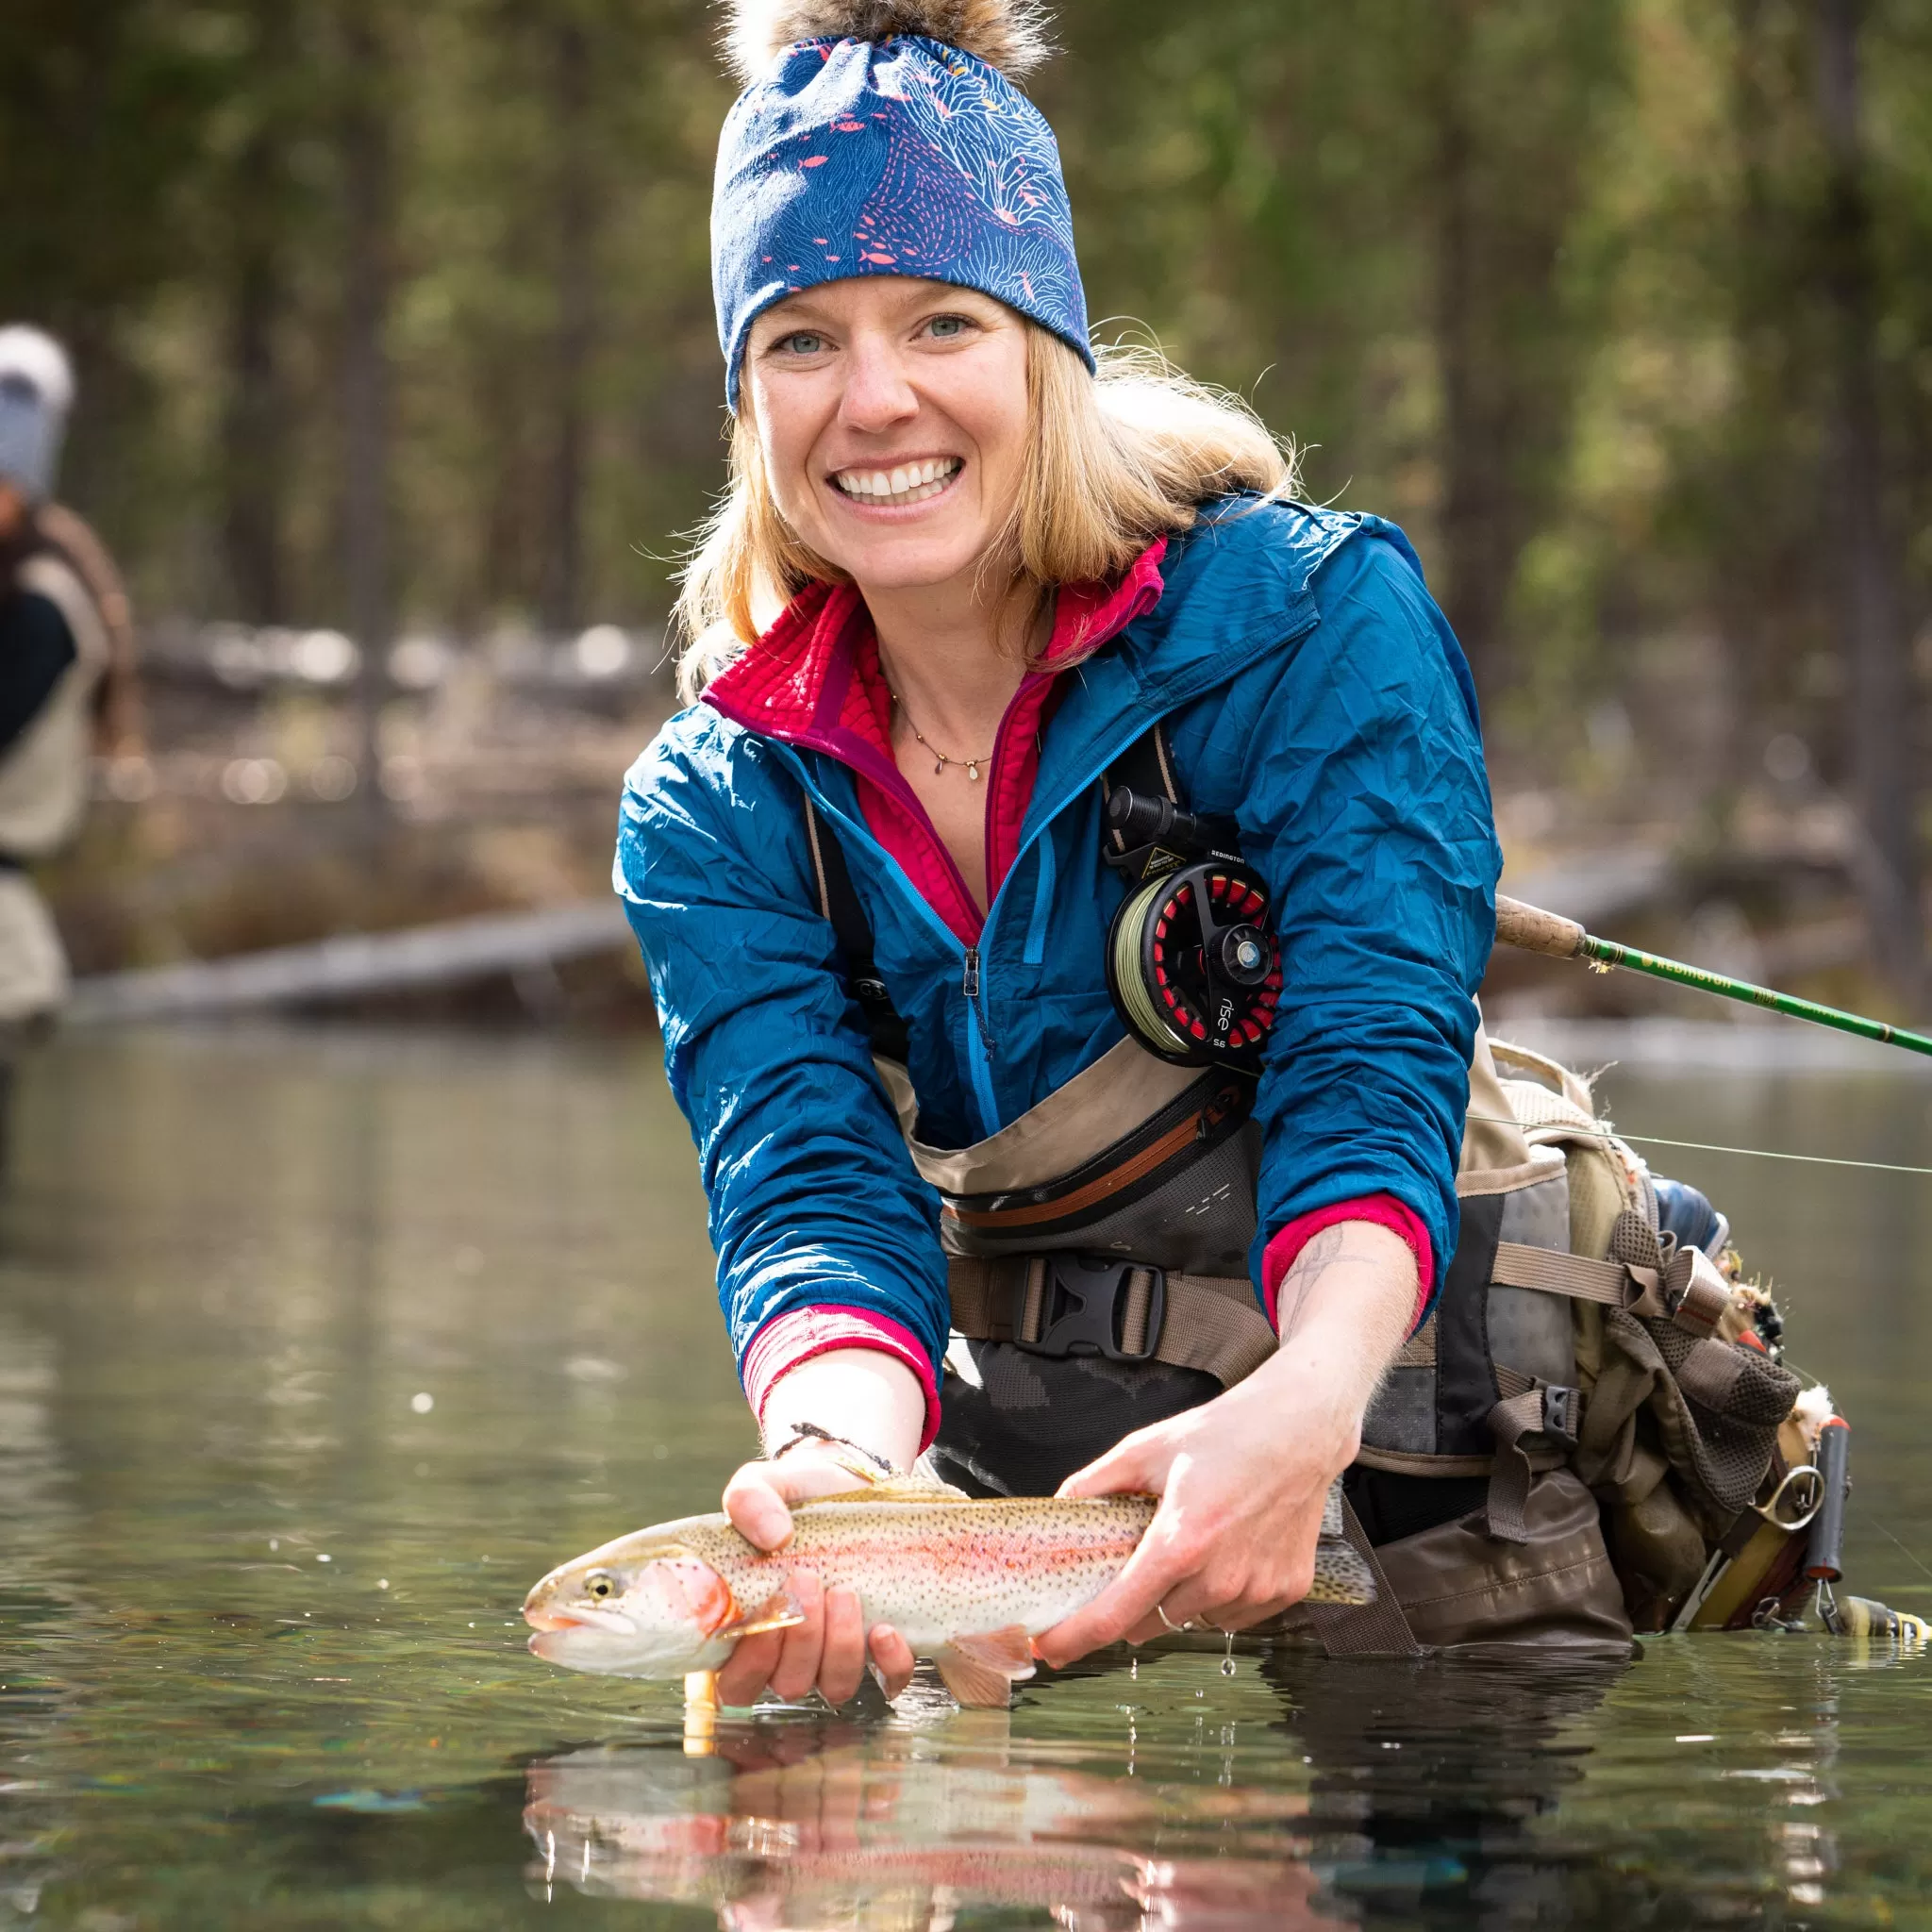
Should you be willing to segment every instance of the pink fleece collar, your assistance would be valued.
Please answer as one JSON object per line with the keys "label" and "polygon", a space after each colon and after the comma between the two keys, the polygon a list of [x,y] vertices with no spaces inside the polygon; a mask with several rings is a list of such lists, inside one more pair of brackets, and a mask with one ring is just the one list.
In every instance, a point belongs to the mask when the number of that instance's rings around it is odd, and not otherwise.
{"label": "pink fleece collar", "polygon": [[[851,585],[814,581],[801,590],[764,633],[706,688],[703,700],[748,728],[783,739],[801,740],[834,726],[858,724],[858,718],[824,706],[836,658],[848,654],[857,623],[871,630],[858,591]],[[1164,586],[1159,571],[1168,540],[1160,535],[1142,552],[1116,585],[1094,583],[1063,585],[1057,593],[1054,625],[1040,669],[1056,672],[1073,667],[1158,604]],[[876,748],[890,751],[889,738]]]}
{"label": "pink fleece collar", "polygon": [[[705,701],[746,728],[830,755],[854,772],[867,825],[962,943],[976,944],[984,924],[977,901],[897,766],[891,746],[891,701],[878,661],[876,639],[862,600],[852,585],[807,585],[768,630],[706,690]],[[1053,629],[1039,668],[1026,674],[1007,710],[987,765],[986,901],[989,905],[1017,856],[1019,834],[1038,774],[1040,735],[1064,673],[1091,655],[1160,601],[1166,538],[1150,543],[1117,584],[1063,585],[1057,593]]]}

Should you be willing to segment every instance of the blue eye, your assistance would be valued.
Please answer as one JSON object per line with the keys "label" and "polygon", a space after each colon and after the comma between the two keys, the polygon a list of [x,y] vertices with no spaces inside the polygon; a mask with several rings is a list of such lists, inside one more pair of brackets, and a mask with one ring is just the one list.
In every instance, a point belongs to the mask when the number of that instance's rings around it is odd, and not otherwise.
{"label": "blue eye", "polygon": [[963,333],[968,325],[967,318],[957,315],[945,315],[933,318],[928,326],[932,335],[940,339],[955,339]]}
{"label": "blue eye", "polygon": [[813,331],[798,331],[781,339],[777,346],[792,354],[807,355],[817,353],[824,345],[824,338]]}

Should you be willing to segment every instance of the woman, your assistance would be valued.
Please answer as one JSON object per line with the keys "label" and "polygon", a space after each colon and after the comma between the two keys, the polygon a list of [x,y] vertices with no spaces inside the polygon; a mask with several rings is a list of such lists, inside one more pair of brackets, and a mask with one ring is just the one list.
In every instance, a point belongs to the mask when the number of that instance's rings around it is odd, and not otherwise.
{"label": "woman", "polygon": [[[789,1503],[851,1486],[852,1456],[902,1471],[929,1449],[943,1474],[977,1489],[1158,1491],[1157,1524],[1113,1588],[1039,1643],[1050,1663],[1195,1621],[1241,1629],[1302,1598],[1326,1491],[1355,1455],[1365,1407],[1391,1358],[1425,1314],[1456,1239],[1455,1176],[1498,860],[1469,673],[1402,534],[1377,519],[1298,506],[1290,461],[1244,410],[1142,360],[1094,358],[1052,133],[1010,82],[1041,51],[1026,13],[984,0],[793,0],[738,13],[733,41],[748,84],[724,127],[713,209],[714,281],[733,417],[732,489],[685,581],[690,697],[629,775],[617,874],[652,974],[673,1088],[699,1142],[724,1308],[768,1454],[732,1477],[724,1507],[766,1548],[786,1540]],[[1128,887],[1103,849],[1102,802],[1128,771],[1207,818],[1230,822],[1272,900],[1282,957],[1273,1025],[1247,1078],[1171,1066],[1130,1040],[1108,988],[1107,930]],[[802,1626],[741,1641],[720,1693],[851,1696],[869,1657],[894,1693],[912,1669],[904,1641],[801,1573]],[[1126,1187],[1115,1146],[1072,1194],[1046,1175],[1178,1107],[1182,1153]],[[1001,1247],[996,1229],[1099,1191],[1128,1221]],[[1116,1345],[1059,1354],[1036,1303],[1042,1279],[1053,1309],[1095,1293]],[[1122,1234],[1163,1187],[1175,1210]],[[1072,1248],[1105,1251],[1081,1276]]]}

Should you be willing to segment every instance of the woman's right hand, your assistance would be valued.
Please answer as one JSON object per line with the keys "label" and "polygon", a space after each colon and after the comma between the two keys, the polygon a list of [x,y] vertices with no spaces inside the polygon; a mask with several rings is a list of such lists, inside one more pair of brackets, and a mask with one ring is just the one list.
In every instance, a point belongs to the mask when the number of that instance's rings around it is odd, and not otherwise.
{"label": "woman's right hand", "polygon": [[[787,1577],[805,1620],[791,1628],[742,1638],[717,1675],[720,1703],[739,1707],[754,1704],[767,1686],[786,1702],[799,1701],[815,1688],[831,1705],[842,1705],[858,1693],[870,1652],[889,1698],[897,1696],[911,1679],[915,1660],[904,1639],[887,1624],[865,1629],[860,1598],[848,1588],[824,1589],[813,1571],[796,1567]],[[852,1471],[821,1445],[805,1441],[778,1460],[754,1460],[738,1469],[724,1491],[724,1508],[735,1526],[755,1545],[771,1553],[782,1550],[792,1535],[791,1505],[861,1487]]]}

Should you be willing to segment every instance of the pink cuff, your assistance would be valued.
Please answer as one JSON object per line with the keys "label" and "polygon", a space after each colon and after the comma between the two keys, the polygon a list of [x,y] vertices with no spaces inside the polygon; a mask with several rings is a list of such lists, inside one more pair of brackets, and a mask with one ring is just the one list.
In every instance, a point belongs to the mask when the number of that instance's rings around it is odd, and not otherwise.
{"label": "pink cuff", "polygon": [[741,1378],[755,1415],[762,1425],[762,1410],[773,1388],[784,1375],[810,1357],[838,1349],[856,1347],[877,1349],[904,1362],[918,1377],[924,1399],[925,1417],[920,1447],[922,1454],[936,1437],[941,1411],[933,1367],[912,1332],[887,1317],[846,1305],[795,1308],[774,1318],[758,1331],[741,1358]]}
{"label": "pink cuff", "polygon": [[1360,1221],[1382,1226],[1403,1238],[1415,1257],[1418,1275],[1418,1297],[1409,1325],[1411,1333],[1419,1325],[1428,1307],[1434,1284],[1434,1262],[1428,1232],[1417,1215],[1407,1206],[1389,1194],[1380,1193],[1311,1210],[1289,1222],[1271,1238],[1264,1252],[1263,1300],[1271,1324],[1276,1324],[1276,1304],[1281,1282],[1309,1240],[1326,1227],[1344,1222]]}

